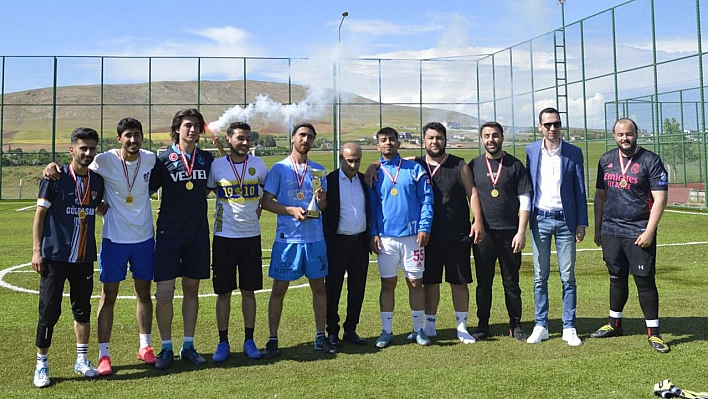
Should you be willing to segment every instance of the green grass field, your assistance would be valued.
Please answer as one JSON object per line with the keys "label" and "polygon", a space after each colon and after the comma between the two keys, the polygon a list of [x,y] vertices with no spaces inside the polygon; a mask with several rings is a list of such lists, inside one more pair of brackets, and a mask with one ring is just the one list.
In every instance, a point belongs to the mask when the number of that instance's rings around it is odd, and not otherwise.
{"label": "green grass field", "polygon": [[[380,397],[439,398],[634,398],[651,397],[651,387],[660,380],[670,377],[676,385],[697,390],[708,390],[708,372],[705,366],[705,355],[708,351],[708,321],[705,303],[708,299],[705,282],[708,278],[708,213],[667,212],[660,226],[657,272],[661,301],[661,324],[664,337],[672,346],[672,352],[664,355],[655,353],[646,342],[645,329],[634,286],[625,310],[625,336],[606,340],[587,340],[587,335],[605,322],[608,310],[608,277],[599,251],[592,242],[593,227],[588,228],[588,239],[579,245],[576,271],[579,295],[577,327],[585,345],[572,348],[560,339],[561,290],[557,273],[550,278],[550,340],[536,346],[517,342],[506,335],[507,323],[501,284],[496,278],[492,314],[492,339],[465,346],[457,341],[449,288],[444,286],[438,316],[438,336],[431,347],[420,347],[405,340],[411,324],[405,284],[398,284],[393,346],[378,352],[372,345],[381,328],[378,310],[379,279],[376,264],[372,257],[363,314],[358,330],[371,343],[363,347],[345,346],[337,356],[328,357],[312,349],[315,332],[310,293],[305,280],[295,281],[286,297],[280,333],[281,353],[272,361],[250,361],[240,351],[243,327],[238,294],[233,297],[231,329],[232,356],[224,363],[196,367],[177,360],[169,371],[159,371],[136,360],[138,341],[133,298],[121,299],[117,305],[111,348],[114,376],[88,381],[72,373],[75,350],[69,301],[66,297],[50,353],[52,385],[42,391],[31,385],[35,359],[34,339],[36,326],[38,277],[28,265],[31,255],[31,227],[34,210],[33,201],[0,201],[0,241],[0,273],[4,286],[0,288],[0,336],[6,347],[0,354],[1,396],[9,398],[46,397],[129,397],[358,398]],[[211,282],[203,281],[195,346],[209,359],[218,341]],[[532,262],[529,245],[524,251],[521,279],[524,304],[524,327],[529,333],[533,326]],[[256,342],[262,347],[267,339],[267,292],[257,294]],[[265,211],[262,221],[263,249],[272,245],[275,217]],[[173,331],[177,348],[182,337],[178,298]],[[90,356],[96,363],[98,351],[93,317]],[[271,252],[264,250],[264,284],[267,290],[271,284],[266,271]],[[132,296],[130,279],[121,286],[121,295]],[[470,329],[476,324],[474,299],[470,305]],[[153,321],[153,346],[159,347],[158,329]],[[96,273],[95,296],[100,288]],[[346,310],[342,301],[341,314]]]}

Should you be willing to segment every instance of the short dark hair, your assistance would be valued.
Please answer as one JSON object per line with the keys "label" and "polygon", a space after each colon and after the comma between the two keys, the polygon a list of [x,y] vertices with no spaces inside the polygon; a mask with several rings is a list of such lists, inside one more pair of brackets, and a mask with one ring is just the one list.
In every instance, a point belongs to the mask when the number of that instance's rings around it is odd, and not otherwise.
{"label": "short dark hair", "polygon": [[423,137],[425,137],[425,133],[429,130],[433,130],[437,132],[442,134],[445,139],[446,137],[446,129],[444,125],[438,122],[430,122],[425,125],[422,130],[423,134]]}
{"label": "short dark hair", "polygon": [[244,122],[234,122],[229,125],[226,132],[229,137],[233,134],[235,130],[239,129],[251,132],[251,128],[250,125]]}
{"label": "short dark hair", "polygon": [[501,124],[495,121],[490,121],[485,123],[481,126],[481,127],[479,131],[481,136],[483,129],[486,127],[496,128],[503,137],[504,132],[503,128]]}
{"label": "short dark hair", "polygon": [[635,131],[635,133],[638,133],[638,127],[635,121],[630,118],[623,117],[623,118],[618,119],[613,126],[613,133],[615,132],[615,128],[618,123],[623,122],[627,122],[627,121],[631,122],[634,127]]}
{"label": "short dark hair", "polygon": [[557,114],[560,119],[560,114],[558,110],[552,107],[547,107],[540,111],[539,116],[538,114],[539,124],[541,123],[542,115],[545,114],[549,113],[552,114]]}
{"label": "short dark hair", "polygon": [[117,136],[120,137],[125,130],[136,128],[140,130],[141,135],[143,131],[143,127],[140,121],[134,118],[128,117],[120,120],[117,125]]}
{"label": "short dark hair", "polygon": [[303,122],[296,124],[293,128],[291,135],[291,137],[294,136],[298,129],[303,128],[303,127],[309,129],[313,134],[315,136],[317,135],[316,131],[314,127],[311,123]]}
{"label": "short dark hair", "polygon": [[74,130],[71,135],[71,145],[75,144],[79,140],[93,140],[97,142],[100,140],[98,134],[95,129],[84,127],[79,127]]}
{"label": "short dark hair", "polygon": [[396,139],[397,141],[399,138],[399,134],[394,128],[390,127],[385,127],[381,129],[376,133],[377,138],[382,135],[393,135]]}
{"label": "short dark hair", "polygon": [[200,125],[200,129],[199,134],[203,133],[206,126],[204,119],[201,113],[196,109],[190,108],[192,109],[183,109],[177,112],[174,117],[172,121],[171,130],[171,135],[174,141],[177,142],[179,136],[176,131],[179,129],[184,118],[189,117],[198,118]]}

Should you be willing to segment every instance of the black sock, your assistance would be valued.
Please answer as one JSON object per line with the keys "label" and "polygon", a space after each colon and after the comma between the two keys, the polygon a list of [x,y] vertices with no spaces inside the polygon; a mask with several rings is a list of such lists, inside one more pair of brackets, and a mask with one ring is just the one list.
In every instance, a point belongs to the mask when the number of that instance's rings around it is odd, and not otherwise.
{"label": "black sock", "polygon": [[613,327],[616,328],[621,328],[622,326],[622,318],[617,318],[609,317],[609,321],[608,324]]}
{"label": "black sock", "polygon": [[224,342],[228,342],[228,329],[226,330],[220,330],[218,331],[219,335],[220,343]]}
{"label": "black sock", "polygon": [[651,336],[658,336],[659,334],[659,327],[648,327],[648,335]]}
{"label": "black sock", "polygon": [[245,328],[245,341],[252,340],[253,340],[254,332],[254,328]]}

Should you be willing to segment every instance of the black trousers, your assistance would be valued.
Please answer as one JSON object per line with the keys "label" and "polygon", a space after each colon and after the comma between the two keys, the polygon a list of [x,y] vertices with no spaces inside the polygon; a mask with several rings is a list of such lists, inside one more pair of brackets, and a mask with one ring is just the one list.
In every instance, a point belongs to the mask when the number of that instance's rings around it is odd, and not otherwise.
{"label": "black trousers", "polygon": [[328,249],[328,256],[329,270],[325,280],[327,299],[326,330],[328,334],[338,334],[340,318],[338,311],[344,280],[345,271],[348,275],[347,282],[347,313],[343,328],[345,332],[354,332],[359,321],[365,293],[365,287],[367,278],[369,259],[369,239],[364,233],[355,237],[340,235],[336,235],[332,247]]}
{"label": "black trousers", "polygon": [[477,312],[480,327],[488,329],[492,300],[492,287],[495,273],[496,261],[499,260],[505,295],[505,300],[509,318],[510,328],[520,326],[522,310],[521,291],[519,284],[519,271],[521,264],[521,253],[514,254],[511,243],[517,230],[487,230],[484,240],[478,244],[473,246],[473,252],[477,282],[476,292]]}

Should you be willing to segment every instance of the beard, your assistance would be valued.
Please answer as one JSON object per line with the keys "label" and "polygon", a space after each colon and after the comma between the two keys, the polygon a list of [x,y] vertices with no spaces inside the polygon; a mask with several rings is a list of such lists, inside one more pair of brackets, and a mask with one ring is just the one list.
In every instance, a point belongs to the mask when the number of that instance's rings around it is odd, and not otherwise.
{"label": "beard", "polygon": [[426,153],[431,157],[439,157],[444,155],[445,154],[445,150],[444,148],[440,148],[436,153],[434,150],[426,148]]}

